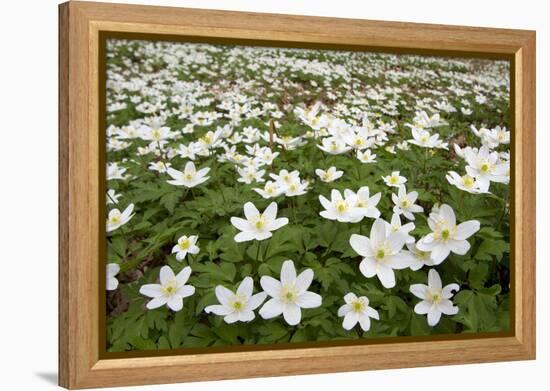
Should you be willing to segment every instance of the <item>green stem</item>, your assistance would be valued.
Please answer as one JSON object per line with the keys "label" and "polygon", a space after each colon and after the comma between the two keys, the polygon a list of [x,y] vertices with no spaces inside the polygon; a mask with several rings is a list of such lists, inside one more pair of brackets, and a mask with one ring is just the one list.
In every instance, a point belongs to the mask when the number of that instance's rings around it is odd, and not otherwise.
{"label": "green stem", "polygon": [[261,241],[258,241],[256,256],[255,261],[258,262],[259,258],[261,243]]}

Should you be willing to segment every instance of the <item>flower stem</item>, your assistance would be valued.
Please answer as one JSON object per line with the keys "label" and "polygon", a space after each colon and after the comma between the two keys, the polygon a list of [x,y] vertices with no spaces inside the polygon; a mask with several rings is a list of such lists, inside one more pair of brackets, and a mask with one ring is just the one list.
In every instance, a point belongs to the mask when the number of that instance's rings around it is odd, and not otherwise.
{"label": "flower stem", "polygon": [[259,259],[260,250],[261,246],[261,241],[258,241],[256,256],[255,260],[256,260],[257,263]]}

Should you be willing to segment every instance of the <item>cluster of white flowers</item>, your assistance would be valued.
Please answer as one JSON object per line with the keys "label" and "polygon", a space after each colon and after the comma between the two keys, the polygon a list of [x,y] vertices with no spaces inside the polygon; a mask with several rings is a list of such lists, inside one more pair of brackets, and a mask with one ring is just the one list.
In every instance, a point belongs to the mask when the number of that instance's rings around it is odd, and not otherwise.
{"label": "cluster of white flowers", "polygon": [[[373,178],[357,180],[357,187],[340,185],[352,172],[330,160],[341,154],[363,169],[376,167],[378,156],[421,148],[427,159],[435,150],[447,154],[453,153],[464,161],[464,175],[450,170],[445,177],[451,185],[473,194],[488,193],[492,183],[508,183],[510,179],[510,153],[498,147],[510,144],[510,133],[502,127],[471,129],[481,144],[481,148],[461,147],[448,137],[444,130],[450,115],[468,116],[473,113],[472,103],[463,97],[459,104],[439,94],[419,99],[408,108],[399,96],[404,90],[390,85],[358,89],[347,86],[341,91],[327,91],[325,98],[310,105],[295,106],[265,99],[297,85],[283,76],[287,72],[321,77],[325,83],[318,88],[328,87],[336,78],[353,79],[350,68],[335,62],[308,61],[286,55],[284,49],[275,53],[236,47],[228,51],[226,60],[239,68],[243,57],[254,57],[256,61],[241,72],[264,66],[260,79],[250,82],[238,79],[234,84],[220,80],[214,87],[199,81],[185,81],[176,77],[178,67],[189,66],[199,74],[212,77],[213,73],[208,67],[209,55],[220,49],[206,45],[172,44],[168,46],[144,43],[134,54],[140,56],[154,51],[168,65],[155,73],[155,78],[145,78],[123,71],[124,67],[114,64],[108,70],[108,118],[129,107],[140,115],[123,126],[109,126],[107,130],[107,149],[113,156],[132,147],[137,151],[130,157],[106,163],[107,183],[132,181],[129,163],[140,164],[146,155],[151,158],[142,166],[166,186],[184,187],[182,194],[215,184],[219,165],[227,163],[234,186],[246,186],[264,199],[302,196],[328,187],[330,197],[317,193],[320,204],[318,215],[335,223],[354,224],[372,219],[369,236],[352,233],[348,245],[362,258],[358,268],[363,277],[378,279],[383,287],[389,289],[396,285],[396,270],[429,268],[427,284],[410,284],[410,293],[422,300],[413,307],[417,314],[427,315],[428,324],[435,327],[442,314],[452,315],[458,312],[451,299],[460,286],[454,283],[444,286],[436,268],[452,254],[464,255],[471,249],[468,239],[481,228],[478,220],[457,223],[454,210],[448,204],[434,205],[427,219],[413,178],[406,169],[386,168]],[[314,279],[313,270],[308,268],[298,274],[292,259],[282,262],[279,280],[263,274],[259,281],[262,291],[255,293],[252,276],[245,276],[235,291],[221,285],[214,287],[218,304],[206,306],[204,312],[222,317],[226,323],[253,321],[256,309],[263,320],[282,316],[288,325],[298,325],[302,318],[302,310],[322,306],[322,296],[308,290]],[[174,311],[181,311],[185,298],[195,294],[195,288],[188,283],[192,273],[191,266],[185,266],[176,274],[170,266],[162,266],[158,284],[142,284],[140,293],[151,299],[146,306],[149,310],[165,306]],[[236,231],[234,242],[264,241],[272,237],[273,232],[289,224],[288,217],[278,217],[278,200],[271,202],[261,213],[250,198],[243,206],[244,217],[234,216],[227,218]],[[507,86],[508,80],[452,73],[447,89],[460,98],[465,96],[464,85],[472,85],[478,105],[503,94],[499,87]],[[366,332],[371,328],[371,319],[379,320],[378,311],[370,306],[369,298],[349,292],[342,299],[343,303],[337,313],[346,331],[358,325]],[[111,235],[134,218],[134,204],[125,202],[124,210],[118,203],[126,198],[110,188],[107,193],[108,214],[105,231]],[[188,232],[171,245],[176,260],[181,262],[200,253],[199,234]],[[315,160],[313,170],[298,169],[284,161],[284,155],[308,145],[324,160]],[[377,64],[360,69],[368,77],[382,76],[393,83],[411,75],[410,71],[390,70]],[[108,263],[106,274],[106,290],[116,290],[121,267],[116,263]],[[426,219],[431,232],[417,239],[413,235],[419,215]],[[285,134],[281,122],[289,115],[297,118],[300,127]],[[422,70],[415,76],[425,81],[437,76],[432,70]],[[403,125],[397,119],[403,109],[415,116]],[[390,205],[390,216],[382,216],[380,205]],[[154,63],[144,59],[143,69],[153,69]],[[383,183],[381,192],[373,185],[375,181]],[[392,55],[384,61],[396,61]],[[436,60],[414,58],[426,62]]]}

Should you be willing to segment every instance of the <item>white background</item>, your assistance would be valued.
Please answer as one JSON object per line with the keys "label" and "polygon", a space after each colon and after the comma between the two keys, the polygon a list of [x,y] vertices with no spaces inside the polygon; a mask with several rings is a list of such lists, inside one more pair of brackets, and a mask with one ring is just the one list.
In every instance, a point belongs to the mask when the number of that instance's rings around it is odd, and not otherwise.
{"label": "white background", "polygon": [[[56,388],[57,356],[57,0],[21,0],[1,2],[0,51],[0,154],[2,173],[0,192],[1,201],[0,272],[0,356],[2,360],[1,388],[5,390],[39,390]],[[537,292],[538,360],[534,361],[413,369],[201,383],[152,387],[148,386],[133,389],[176,390],[231,390],[320,389],[407,389],[482,390],[543,389],[536,383],[549,379],[550,347],[548,342],[549,310],[548,255],[550,248],[547,225],[548,211],[550,154],[544,148],[550,144],[548,129],[549,79],[550,65],[548,61],[549,36],[548,19],[544,1],[482,1],[478,0],[430,1],[413,0],[393,1],[338,0],[334,1],[260,0],[218,0],[145,1],[133,0],[134,3],[296,14],[527,29],[537,30],[537,87],[538,113],[537,117],[538,217],[537,229],[538,287]]]}

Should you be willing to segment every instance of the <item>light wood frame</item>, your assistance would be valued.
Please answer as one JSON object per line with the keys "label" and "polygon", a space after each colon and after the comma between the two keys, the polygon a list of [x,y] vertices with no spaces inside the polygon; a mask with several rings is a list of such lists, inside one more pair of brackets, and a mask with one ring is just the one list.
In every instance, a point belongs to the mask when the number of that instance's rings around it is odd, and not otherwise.
{"label": "light wood frame", "polygon": [[[301,374],[528,359],[535,359],[535,32],[527,31],[311,17],[81,2],[70,2],[59,6],[59,306],[59,384],[68,388],[82,388]],[[98,122],[98,39],[100,31],[151,33],[219,38],[246,39],[326,45],[352,45],[410,51],[419,53],[443,50],[447,52],[509,55],[513,62],[512,86],[513,112],[513,190],[512,254],[514,261],[512,278],[515,294],[511,303],[515,318],[512,332],[506,337],[453,340],[414,341],[365,345],[322,347],[306,347],[248,352],[210,353],[177,356],[101,359],[99,352],[100,331],[98,327],[99,312],[100,266],[98,245],[100,232],[104,232],[104,219],[99,219],[100,159],[100,142]]]}

